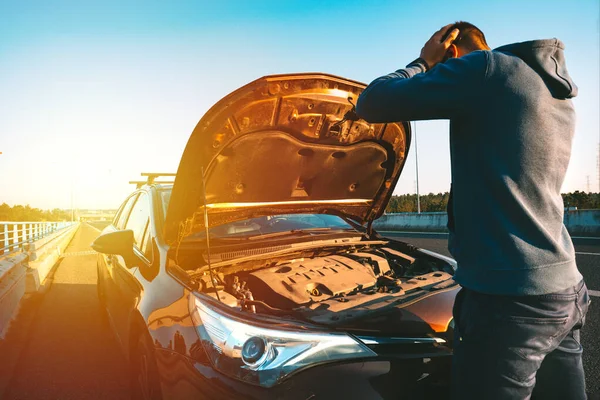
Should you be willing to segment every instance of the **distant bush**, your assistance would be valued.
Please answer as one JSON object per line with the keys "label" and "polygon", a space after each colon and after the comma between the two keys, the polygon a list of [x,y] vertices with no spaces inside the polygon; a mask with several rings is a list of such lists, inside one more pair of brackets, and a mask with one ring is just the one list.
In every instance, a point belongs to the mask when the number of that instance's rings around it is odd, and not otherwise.
{"label": "distant bush", "polygon": [[[589,193],[576,191],[571,193],[562,194],[564,205],[566,207],[576,207],[579,209],[600,209],[600,193]],[[417,198],[416,194],[406,194],[404,195],[396,195],[392,196],[386,209],[386,213],[411,212],[417,212]],[[435,194],[431,193],[420,196],[421,212],[433,212],[446,211],[448,202],[449,192]]]}
{"label": "distant bush", "polygon": [[579,209],[600,209],[600,193],[585,192],[575,191],[575,192],[564,194],[562,194],[563,200],[565,207],[576,207]]}
{"label": "distant bush", "polygon": [[16,222],[23,221],[30,221],[34,222],[43,221],[56,221],[71,220],[71,212],[69,211],[59,209],[47,210],[42,210],[37,208],[33,208],[28,205],[24,206],[20,205],[16,205],[12,207],[5,203],[0,205],[0,221],[12,221]]}
{"label": "distant bush", "polygon": [[[417,194],[405,194],[407,195],[392,196],[385,211],[389,213],[408,212],[417,212]],[[427,212],[446,211],[449,192],[434,194],[432,193],[420,196],[421,212]]]}

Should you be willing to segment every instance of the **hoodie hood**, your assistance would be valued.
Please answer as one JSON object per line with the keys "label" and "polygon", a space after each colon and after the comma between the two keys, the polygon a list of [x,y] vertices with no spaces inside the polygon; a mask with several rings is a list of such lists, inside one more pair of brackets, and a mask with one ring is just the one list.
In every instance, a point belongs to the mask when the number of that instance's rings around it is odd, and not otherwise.
{"label": "hoodie hood", "polygon": [[511,44],[500,47],[494,50],[503,53],[511,54],[521,59],[541,76],[554,98],[565,99],[576,97],[578,89],[568,73],[565,60],[564,53],[565,45],[559,40],[554,38],[552,39],[536,40]]}

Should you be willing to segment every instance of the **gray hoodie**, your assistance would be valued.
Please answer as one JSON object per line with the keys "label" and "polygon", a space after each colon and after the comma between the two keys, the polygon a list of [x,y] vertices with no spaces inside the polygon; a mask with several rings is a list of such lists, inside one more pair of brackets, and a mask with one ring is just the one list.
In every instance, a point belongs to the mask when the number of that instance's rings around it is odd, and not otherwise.
{"label": "gray hoodie", "polygon": [[564,45],[557,38],[512,44],[490,51],[476,51],[460,58],[451,59],[425,73],[425,66],[417,62],[372,82],[358,99],[357,114],[369,122],[384,122],[433,119],[450,119],[450,138],[453,196],[451,212],[454,216],[454,225],[449,247],[458,264],[455,280],[463,286],[482,293],[506,295],[532,295],[552,293],[577,284],[582,278],[576,266],[573,245],[563,222],[564,207],[560,192],[569,161],[575,124],[575,113],[571,98],[577,95],[577,88],[567,72],[563,53]]}

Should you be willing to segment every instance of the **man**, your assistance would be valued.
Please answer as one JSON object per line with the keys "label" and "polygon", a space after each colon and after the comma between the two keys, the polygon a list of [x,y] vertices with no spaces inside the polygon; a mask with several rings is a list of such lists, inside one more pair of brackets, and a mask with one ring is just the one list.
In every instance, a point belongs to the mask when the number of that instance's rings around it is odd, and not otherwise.
{"label": "man", "polygon": [[576,265],[573,245],[562,221],[564,208],[560,192],[569,160],[576,115],[571,100],[578,92],[566,69],[562,43],[556,39],[515,43],[490,51],[483,33],[472,24],[460,22],[441,28],[424,46],[419,57],[405,68],[374,80],[358,99],[357,114],[369,122],[387,122],[407,120],[450,119],[450,140],[452,175],[452,200],[449,206],[451,236],[449,247],[458,264],[455,280],[463,286],[455,301],[454,320],[459,337],[455,342],[453,365],[453,391],[457,399],[525,399],[529,397],[547,399],[584,399],[586,395],[579,337],[589,302],[586,287]]}

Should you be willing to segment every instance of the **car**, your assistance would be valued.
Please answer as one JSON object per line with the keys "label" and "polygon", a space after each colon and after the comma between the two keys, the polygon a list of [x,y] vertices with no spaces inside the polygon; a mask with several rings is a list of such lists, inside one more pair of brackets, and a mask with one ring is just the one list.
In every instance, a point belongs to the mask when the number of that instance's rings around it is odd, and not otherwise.
{"label": "car", "polygon": [[353,104],[366,85],[333,75],[304,73],[262,77],[221,99],[203,116],[189,138],[176,174],[149,173],[120,207],[113,221],[91,245],[98,253],[98,294],[111,327],[131,365],[132,397],[138,399],[404,399],[448,396],[453,336],[452,304],[459,287],[453,279],[456,263],[451,259],[378,234],[372,222],[382,215],[404,167],[410,144],[409,123],[371,124],[357,118]]}

